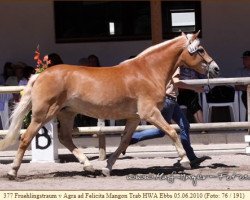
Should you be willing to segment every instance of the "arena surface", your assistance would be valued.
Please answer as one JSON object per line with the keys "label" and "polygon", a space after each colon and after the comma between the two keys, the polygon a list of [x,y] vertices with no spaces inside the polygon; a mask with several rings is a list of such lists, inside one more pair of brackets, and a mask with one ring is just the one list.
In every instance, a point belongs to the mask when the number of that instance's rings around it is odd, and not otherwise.
{"label": "arena surface", "polygon": [[[178,161],[174,148],[170,146],[161,146],[157,145],[140,147],[141,146],[133,146],[129,148],[126,155],[121,155],[115,164],[112,173],[110,177],[104,177],[101,173],[101,168],[106,165],[106,161],[98,161],[98,148],[86,148],[85,151],[96,170],[95,174],[82,171],[82,167],[67,150],[62,150],[59,157],[60,163],[30,163],[30,152],[27,153],[19,171],[17,180],[12,181],[8,180],[6,174],[10,168],[15,151],[5,152],[1,152],[0,177],[0,190],[95,190],[250,190],[250,156],[244,153],[244,147],[247,145],[243,143],[240,144],[194,145],[194,149],[200,149],[196,151],[197,155],[207,155],[211,156],[212,160],[207,160],[195,169],[183,171],[174,164]],[[115,148],[108,148],[108,152],[112,152]]]}

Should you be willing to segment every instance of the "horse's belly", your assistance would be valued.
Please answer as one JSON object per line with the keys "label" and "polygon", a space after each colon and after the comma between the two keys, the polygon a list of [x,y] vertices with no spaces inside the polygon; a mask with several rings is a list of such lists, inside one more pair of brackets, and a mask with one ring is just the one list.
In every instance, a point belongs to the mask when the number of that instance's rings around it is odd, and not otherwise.
{"label": "horse's belly", "polygon": [[111,105],[107,104],[108,105],[98,105],[91,103],[88,102],[74,103],[70,106],[73,111],[77,113],[81,113],[81,114],[96,118],[107,119],[122,119],[129,118],[137,113],[137,109],[136,104],[135,102],[127,101],[128,102],[119,103],[115,103]]}

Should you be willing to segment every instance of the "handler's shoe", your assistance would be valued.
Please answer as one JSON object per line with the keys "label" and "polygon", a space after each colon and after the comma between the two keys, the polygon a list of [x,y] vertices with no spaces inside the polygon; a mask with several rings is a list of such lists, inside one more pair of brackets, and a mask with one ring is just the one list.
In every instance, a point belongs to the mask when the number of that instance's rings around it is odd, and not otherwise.
{"label": "handler's shoe", "polygon": [[208,159],[211,159],[211,157],[207,156],[201,156],[203,157],[198,157],[193,160],[190,161],[190,164],[192,168],[198,167],[201,163]]}

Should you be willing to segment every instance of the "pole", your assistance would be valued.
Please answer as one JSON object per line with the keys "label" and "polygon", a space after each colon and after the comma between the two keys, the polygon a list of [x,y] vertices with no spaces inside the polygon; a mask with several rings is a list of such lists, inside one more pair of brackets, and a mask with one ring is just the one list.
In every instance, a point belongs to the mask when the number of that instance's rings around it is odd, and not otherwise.
{"label": "pole", "polygon": [[[105,160],[106,158],[106,139],[105,134],[100,133],[98,134],[99,142],[99,160]],[[98,119],[98,121],[97,126],[100,127],[105,127],[105,121],[102,119]]]}
{"label": "pole", "polygon": [[151,13],[151,26],[152,44],[154,45],[159,43],[162,42],[162,27],[161,4],[161,0],[157,1],[156,0],[152,0],[150,1]]}

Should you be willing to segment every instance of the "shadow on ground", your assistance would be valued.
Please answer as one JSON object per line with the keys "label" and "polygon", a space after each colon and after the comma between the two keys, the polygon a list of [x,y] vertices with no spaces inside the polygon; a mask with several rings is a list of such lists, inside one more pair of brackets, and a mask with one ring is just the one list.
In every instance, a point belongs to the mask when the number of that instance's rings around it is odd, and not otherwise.
{"label": "shadow on ground", "polygon": [[[180,175],[191,175],[192,170],[190,170],[184,171],[182,168],[173,166],[151,166],[153,167],[143,168],[135,168],[117,169],[113,169],[110,176],[114,177],[118,176],[119,177],[123,177],[127,178],[128,176],[131,177],[137,176],[138,177],[145,175],[153,176],[160,175],[164,176],[173,174]],[[56,172],[39,174],[31,175],[24,175],[18,176],[18,177],[15,181],[19,182],[23,182],[36,179],[45,179],[64,178],[68,178],[72,177],[79,176],[87,178],[105,178],[101,170],[95,170],[95,172],[79,171],[70,171]],[[223,168],[233,168],[238,167],[233,165],[232,166],[219,163],[215,163],[208,166],[196,167],[196,169],[201,168],[208,168],[212,169]],[[2,178],[7,178],[7,176],[3,176]]]}

